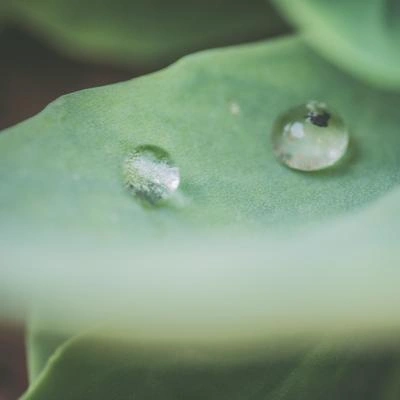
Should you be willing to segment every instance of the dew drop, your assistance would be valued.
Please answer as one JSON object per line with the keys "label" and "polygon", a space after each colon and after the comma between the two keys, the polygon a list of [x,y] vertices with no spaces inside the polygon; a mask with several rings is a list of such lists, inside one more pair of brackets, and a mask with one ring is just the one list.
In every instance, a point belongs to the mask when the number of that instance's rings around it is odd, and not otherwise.
{"label": "dew drop", "polygon": [[277,157],[281,162],[294,169],[305,171],[314,171],[323,169],[331,166],[338,162],[345,154],[348,146],[349,138],[348,131],[341,117],[333,111],[327,108],[325,103],[315,101],[311,101],[307,103],[291,109],[277,118],[274,124],[272,132],[272,142],[274,151]]}
{"label": "dew drop", "polygon": [[232,115],[236,116],[240,114],[241,112],[241,110],[240,105],[236,102],[231,102],[230,105],[230,111]]}
{"label": "dew drop", "polygon": [[180,173],[179,168],[175,166],[167,152],[159,147],[151,145],[144,145],[136,148],[125,160],[123,167],[125,185],[139,198],[151,204],[156,204],[164,200],[169,199],[178,188],[180,183]]}

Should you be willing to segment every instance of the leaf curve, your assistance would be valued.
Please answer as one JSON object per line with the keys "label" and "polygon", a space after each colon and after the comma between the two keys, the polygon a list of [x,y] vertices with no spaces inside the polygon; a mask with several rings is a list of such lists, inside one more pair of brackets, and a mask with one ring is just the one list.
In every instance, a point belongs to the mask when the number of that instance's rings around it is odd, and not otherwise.
{"label": "leaf curve", "polygon": [[388,0],[350,1],[342,0],[333,2],[328,0],[307,0],[303,1],[289,0],[275,1],[276,6],[281,9],[288,19],[296,25],[309,44],[329,60],[357,77],[361,78],[370,83],[389,90],[400,90],[400,49],[399,45],[400,31],[400,16],[397,1]]}
{"label": "leaf curve", "polygon": [[29,380],[30,386],[39,377],[45,368],[50,358],[54,357],[59,347],[70,338],[70,335],[66,335],[65,333],[58,333],[53,330],[55,329],[42,329],[41,324],[31,318],[28,325],[27,340],[26,342]]}

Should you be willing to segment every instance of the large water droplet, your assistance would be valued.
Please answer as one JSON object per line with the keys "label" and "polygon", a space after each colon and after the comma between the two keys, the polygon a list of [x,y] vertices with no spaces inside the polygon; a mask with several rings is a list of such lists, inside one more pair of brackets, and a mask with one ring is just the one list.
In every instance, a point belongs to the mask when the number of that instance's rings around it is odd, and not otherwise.
{"label": "large water droplet", "polygon": [[331,166],[340,160],[346,152],[348,146],[349,138],[347,129],[342,119],[338,114],[331,110],[323,103],[315,101],[312,101],[289,110],[278,118],[273,126],[272,137],[273,148],[276,155],[279,160],[291,168],[306,171],[313,171],[323,169]]}
{"label": "large water droplet", "polygon": [[123,168],[125,184],[139,198],[153,204],[158,203],[171,197],[174,192],[178,189],[180,182],[180,175],[179,168],[175,166],[167,152],[159,147],[151,145],[145,145],[139,147],[125,159]]}

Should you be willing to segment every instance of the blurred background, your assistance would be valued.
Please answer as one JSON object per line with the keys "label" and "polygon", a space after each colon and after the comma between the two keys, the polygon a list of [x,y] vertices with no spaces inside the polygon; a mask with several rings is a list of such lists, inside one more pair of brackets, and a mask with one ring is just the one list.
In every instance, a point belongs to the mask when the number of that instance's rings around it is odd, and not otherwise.
{"label": "blurred background", "polygon": [[152,68],[123,67],[111,64],[80,61],[64,55],[54,50],[35,37],[15,27],[6,27],[0,35],[0,52],[1,56],[0,73],[0,129],[4,129],[36,114],[52,101],[64,94],[83,89],[126,80],[151,71]]}
{"label": "blurred background", "polygon": [[21,326],[1,324],[0,327],[0,400],[6,400],[17,399],[23,392],[27,385],[27,379],[25,353],[24,342],[24,334]]}

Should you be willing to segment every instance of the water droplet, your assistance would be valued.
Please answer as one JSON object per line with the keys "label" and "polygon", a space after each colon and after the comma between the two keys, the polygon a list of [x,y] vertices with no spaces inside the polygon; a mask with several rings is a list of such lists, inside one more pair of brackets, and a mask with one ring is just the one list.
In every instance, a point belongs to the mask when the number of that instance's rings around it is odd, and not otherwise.
{"label": "water droplet", "polygon": [[231,102],[230,105],[230,110],[231,114],[235,116],[240,114],[241,110],[240,105],[236,102]]}
{"label": "water droplet", "polygon": [[307,103],[291,109],[279,117],[274,124],[272,134],[272,142],[274,151],[278,159],[285,164],[294,169],[305,171],[313,171],[323,169],[333,165],[341,159],[346,152],[348,146],[349,138],[347,129],[341,117],[333,111],[327,108],[325,103],[315,101],[311,101]]}
{"label": "water droplet", "polygon": [[125,160],[123,168],[125,184],[137,197],[150,203],[155,204],[161,201],[169,199],[178,188],[180,183],[180,175],[179,168],[175,166],[167,152],[159,147],[151,145],[138,146]]}

